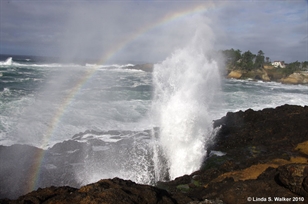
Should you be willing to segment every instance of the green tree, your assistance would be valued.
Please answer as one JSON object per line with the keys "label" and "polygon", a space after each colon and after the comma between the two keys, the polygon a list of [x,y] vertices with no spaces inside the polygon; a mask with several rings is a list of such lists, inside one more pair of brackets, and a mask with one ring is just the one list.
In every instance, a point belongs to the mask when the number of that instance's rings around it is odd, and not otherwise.
{"label": "green tree", "polygon": [[254,68],[253,65],[254,65],[253,60],[255,56],[255,55],[248,50],[248,52],[247,50],[244,54],[243,52],[242,59],[242,60],[240,64],[241,68],[248,71],[252,70]]}
{"label": "green tree", "polygon": [[236,65],[237,62],[240,58],[241,60],[241,51],[239,49],[235,50],[233,48],[228,50],[223,50],[222,52],[225,58],[226,62],[228,65],[232,65],[232,66]]}
{"label": "green tree", "polygon": [[262,50],[259,50],[257,55],[256,58],[254,65],[254,68],[261,68],[263,66],[264,62],[264,54]]}
{"label": "green tree", "polygon": [[267,57],[266,58],[266,63],[269,63],[269,59],[271,58]]}
{"label": "green tree", "polygon": [[287,76],[297,71],[300,71],[300,67],[301,63],[297,61],[295,62],[289,63],[286,67],[282,69],[284,74]]}
{"label": "green tree", "polygon": [[302,65],[301,69],[304,70],[308,70],[308,61],[304,61],[303,63],[302,61]]}
{"label": "green tree", "polygon": [[235,58],[235,62],[236,62],[241,59],[241,50],[237,49],[234,54]]}

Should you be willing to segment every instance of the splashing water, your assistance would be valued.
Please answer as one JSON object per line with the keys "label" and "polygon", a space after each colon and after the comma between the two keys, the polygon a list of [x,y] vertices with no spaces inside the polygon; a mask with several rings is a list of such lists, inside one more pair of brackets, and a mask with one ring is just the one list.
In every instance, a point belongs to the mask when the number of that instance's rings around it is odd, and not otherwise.
{"label": "splashing water", "polygon": [[11,66],[13,62],[12,57],[7,58],[4,62],[0,62],[0,67],[2,65],[7,66]]}
{"label": "splashing water", "polygon": [[[212,119],[209,114],[209,112],[215,102],[215,96],[220,86],[220,77],[218,67],[218,61],[210,57],[212,45],[213,37],[207,26],[198,31],[189,45],[183,49],[179,49],[174,52],[172,56],[168,58],[160,64],[155,65],[153,76],[153,83],[155,88],[153,105],[153,109],[158,121],[158,125],[160,129],[158,142],[168,166],[168,172],[170,179],[187,174],[191,173],[199,168],[205,155],[205,150],[206,142],[211,138],[212,124]],[[156,162],[157,169],[163,169],[163,162]],[[163,178],[156,178],[159,180]]]}
{"label": "splashing water", "polygon": [[217,107],[216,102],[216,96],[220,87],[220,76],[218,68],[218,59],[211,57],[212,37],[211,33],[207,27],[198,31],[188,46],[177,50],[168,58],[160,64],[155,64],[153,75],[153,79],[154,95],[150,115],[144,119],[146,124],[153,124],[152,119],[157,127],[148,132],[144,132],[140,135],[133,136],[121,141],[108,149],[108,155],[106,158],[98,157],[98,160],[90,162],[87,168],[86,174],[81,173],[78,180],[84,184],[95,181],[103,177],[119,177],[132,180],[138,183],[151,184],[189,174],[199,169],[206,153],[206,147],[207,143],[212,137],[212,122],[213,118],[210,113],[213,107]]}

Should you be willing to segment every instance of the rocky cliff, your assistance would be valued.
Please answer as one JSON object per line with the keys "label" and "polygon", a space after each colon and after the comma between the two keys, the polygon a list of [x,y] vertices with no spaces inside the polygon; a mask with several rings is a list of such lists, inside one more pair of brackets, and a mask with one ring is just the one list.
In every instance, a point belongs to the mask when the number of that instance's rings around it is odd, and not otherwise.
{"label": "rocky cliff", "polygon": [[282,83],[295,84],[308,84],[308,73],[306,72],[301,72],[299,73],[294,73],[282,79],[281,80]]}
{"label": "rocky cliff", "polygon": [[116,178],[99,181],[80,188],[64,187],[49,187],[32,192],[20,197],[16,200],[0,200],[0,203],[149,203],[223,203],[238,204],[259,201],[271,201],[271,203],[284,203],[288,202],[299,203],[307,203],[308,196],[308,107],[286,105],[273,109],[265,109],[260,111],[247,110],[229,114],[213,123],[218,132],[214,140],[208,149],[208,153],[200,170],[190,175],[185,175],[172,181],[158,183],[156,187],[142,185]]}
{"label": "rocky cliff", "polygon": [[257,69],[259,70],[248,71],[236,70],[232,70],[227,76],[227,78],[244,79],[250,78],[251,79],[267,81],[271,81],[270,77],[269,77],[267,72],[263,69]]}
{"label": "rocky cliff", "polygon": [[[261,80],[267,82],[272,81],[279,82],[287,84],[308,84],[308,73],[306,72],[296,72],[289,75],[287,75],[283,73],[283,69],[279,69],[275,68],[272,66],[268,65],[264,65],[263,68],[258,69],[249,71],[242,70],[238,69],[228,70],[227,73],[226,77],[228,78],[239,79],[246,79]],[[141,70],[147,72],[152,72],[154,67],[154,64],[146,63],[148,64],[138,64],[133,66],[125,67],[126,69],[130,69]]]}
{"label": "rocky cliff", "polygon": [[261,80],[266,82],[270,81],[274,81],[283,83],[288,84],[308,84],[308,73],[306,72],[296,72],[289,75],[285,75],[281,70],[277,71],[277,69],[263,68],[260,69],[248,71],[240,70],[230,70],[228,74],[227,73],[227,78],[242,79],[246,79]]}

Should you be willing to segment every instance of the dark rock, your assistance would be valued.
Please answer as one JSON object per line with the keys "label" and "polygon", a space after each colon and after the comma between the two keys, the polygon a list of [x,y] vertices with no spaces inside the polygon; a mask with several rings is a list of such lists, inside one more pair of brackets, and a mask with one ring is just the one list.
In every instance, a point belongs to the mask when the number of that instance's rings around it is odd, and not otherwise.
{"label": "dark rock", "polygon": [[36,203],[34,204],[47,203],[67,204],[76,203],[85,203],[100,204],[104,203],[113,204],[159,204],[172,204],[177,203],[167,191],[163,190],[150,186],[137,184],[131,181],[124,180],[117,178],[113,178],[115,179],[101,180],[95,183],[84,186],[79,189],[72,188],[68,187],[51,187],[42,189],[32,192],[20,197],[14,201],[10,201],[6,200],[5,202],[9,204],[13,204]]}
{"label": "dark rock", "polygon": [[[65,142],[57,144],[51,148],[46,150],[27,145],[0,146],[0,198],[9,198],[14,199],[32,190],[36,187],[34,182],[37,182],[36,185],[41,187],[67,185],[75,187],[80,187],[80,185],[74,176],[75,166],[71,165],[83,162],[87,154],[88,148],[86,144],[73,141],[65,141]],[[85,168],[83,165],[79,168]]]}
{"label": "dark rock", "polygon": [[217,199],[213,200],[206,199],[203,201],[192,201],[187,204],[223,204],[225,203],[221,200]]}
{"label": "dark rock", "polygon": [[306,164],[289,164],[281,166],[278,168],[279,174],[279,179],[282,184],[293,192],[300,195],[307,197],[308,195],[307,187],[308,169],[308,165]]}
{"label": "dark rock", "polygon": [[1,171],[0,178],[0,198],[6,197],[7,198],[12,198],[16,197],[16,191],[20,195],[28,192],[24,189],[29,185],[28,177],[32,172],[32,168],[37,165],[33,158],[37,158],[38,156],[43,154],[44,150],[34,147],[27,145],[13,145],[8,147],[6,146],[0,146],[0,173]]}
{"label": "dark rock", "polygon": [[[213,142],[208,148],[208,152],[220,152],[225,153],[220,155],[214,154],[209,154],[199,171],[178,178],[169,182],[159,182],[156,187],[141,185],[132,182],[119,179],[109,179],[85,186],[78,189],[66,187],[57,188],[53,187],[38,190],[21,197],[17,201],[7,200],[0,200],[0,203],[36,203],[151,203],[226,203],[235,204],[248,203],[248,198],[257,201],[274,201],[275,197],[296,198],[307,200],[308,180],[308,131],[307,127],[308,115],[308,107],[285,105],[274,109],[270,108],[259,111],[248,110],[235,113],[229,113],[224,117],[214,122],[214,127],[220,128]],[[78,160],[83,157],[82,152],[87,150],[88,146],[82,146],[82,150],[70,153]],[[69,144],[67,148],[75,149],[79,144],[71,142],[61,144]],[[50,155],[58,151],[49,151]],[[99,152],[96,159],[101,159]],[[30,151],[42,151],[34,149]],[[5,148],[1,146],[0,151]],[[62,156],[71,157],[65,154]],[[83,173],[87,173],[85,168]],[[45,177],[48,178],[48,172]],[[121,141],[124,143],[129,141]]]}
{"label": "dark rock", "polygon": [[[192,182],[198,182],[200,186],[195,186],[191,187],[183,193],[189,197],[201,201],[205,199],[214,199],[218,198],[227,203],[247,203],[247,197],[263,198],[262,197],[274,199],[273,196],[282,197],[303,196],[304,194],[296,190],[292,191],[284,186],[280,180],[278,168],[288,164],[300,164],[308,165],[308,131],[307,127],[308,115],[308,107],[285,105],[274,109],[270,108],[259,111],[247,110],[234,113],[229,113],[224,117],[214,122],[214,127],[221,127],[213,142],[208,148],[208,152],[215,151],[226,153],[222,156],[212,155],[205,158],[204,163],[199,171],[194,172],[190,177]],[[165,182],[163,186],[171,192],[179,192],[177,186],[187,184],[187,175],[182,182]],[[308,179],[303,176],[300,181],[303,187],[300,189],[306,192]],[[287,181],[291,182],[291,178]]]}
{"label": "dark rock", "polygon": [[79,142],[72,140],[66,140],[68,141],[63,141],[65,142],[55,144],[54,146],[49,149],[49,151],[54,153],[58,153],[62,154],[63,153],[63,149],[65,149],[67,151],[72,151],[79,150],[83,148],[83,144]]}

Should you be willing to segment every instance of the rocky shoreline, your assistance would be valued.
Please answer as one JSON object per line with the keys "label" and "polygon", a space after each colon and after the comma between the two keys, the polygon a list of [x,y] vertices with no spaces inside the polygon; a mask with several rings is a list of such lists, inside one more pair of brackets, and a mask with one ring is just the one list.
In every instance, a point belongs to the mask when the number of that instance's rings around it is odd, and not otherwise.
{"label": "rocky shoreline", "polygon": [[295,72],[291,74],[286,76],[286,75],[274,69],[270,69],[260,68],[260,69],[249,71],[237,70],[239,69],[228,71],[227,76],[227,78],[240,79],[244,79],[261,80],[265,82],[269,82],[271,81],[278,82],[286,84],[308,84],[308,72],[303,72],[305,71],[299,72]]}
{"label": "rocky shoreline", "polygon": [[[287,75],[281,72],[282,68],[278,71],[272,66],[265,66],[264,64],[263,68],[258,69],[249,71],[246,71],[238,69],[228,70],[226,74],[226,78],[239,79],[241,79],[246,80],[244,79],[260,80],[266,82],[275,81],[273,82],[278,82],[286,84],[308,84],[308,72],[295,72],[291,74]],[[152,72],[154,67],[154,64],[148,63],[146,64],[138,64],[133,66],[127,67],[126,68],[130,69],[141,70],[147,72]]]}
{"label": "rocky shoreline", "polygon": [[274,203],[282,203],[289,202],[306,203],[308,198],[308,107],[286,105],[275,108],[270,108],[259,111],[247,110],[234,113],[227,113],[226,116],[214,122],[214,127],[220,128],[214,141],[208,148],[208,155],[199,171],[180,177],[168,182],[160,182],[155,186],[140,185],[130,181],[117,178],[101,180],[95,183],[78,188],[68,187],[49,187],[37,190],[20,197],[16,200],[2,199],[0,203],[120,203],[192,203],[223,203],[238,204],[256,201],[270,201]]}

